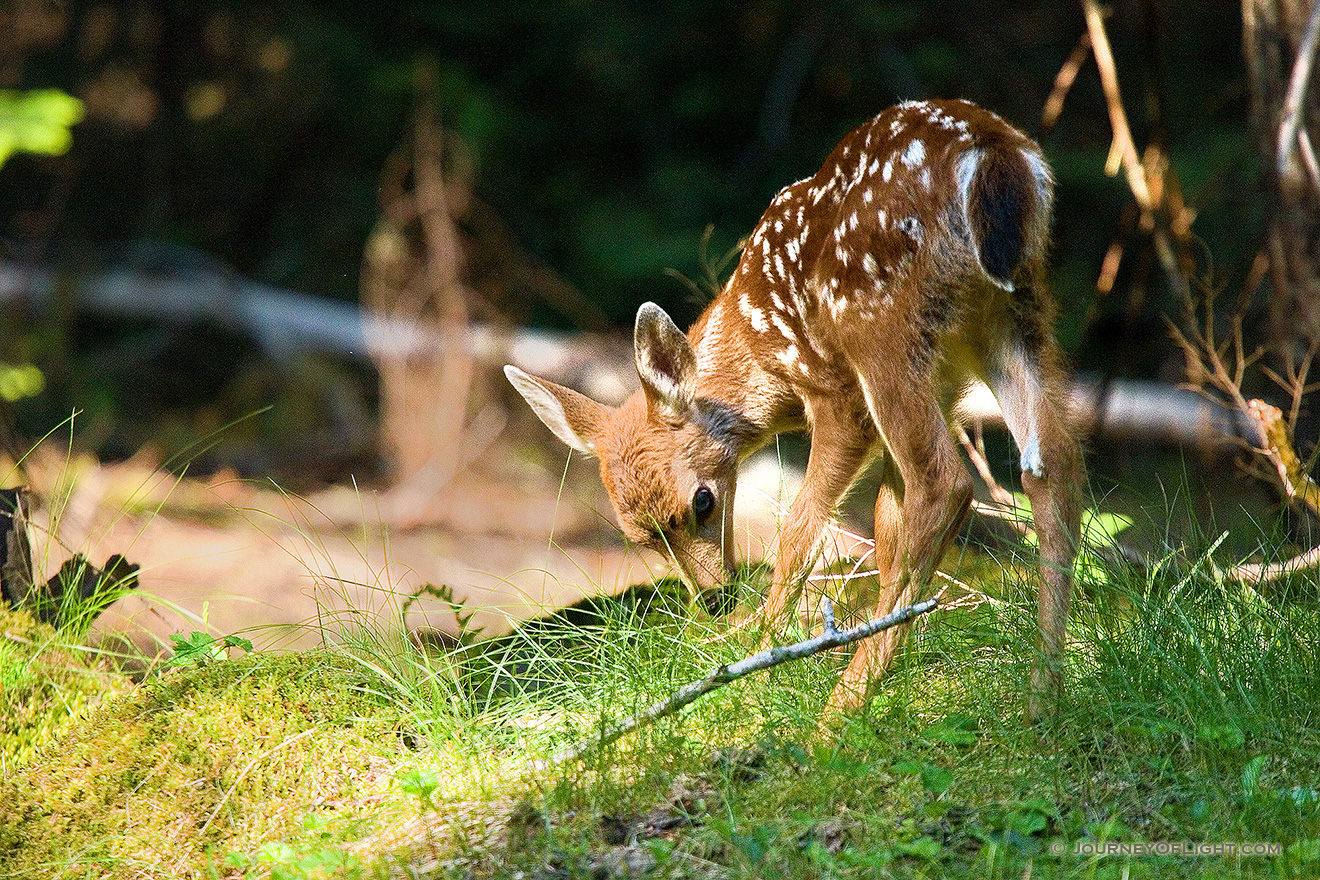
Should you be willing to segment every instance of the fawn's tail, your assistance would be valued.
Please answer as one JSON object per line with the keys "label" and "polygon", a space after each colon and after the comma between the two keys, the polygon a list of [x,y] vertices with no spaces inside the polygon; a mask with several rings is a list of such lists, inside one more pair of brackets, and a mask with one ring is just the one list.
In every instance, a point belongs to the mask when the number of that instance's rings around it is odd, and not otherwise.
{"label": "fawn's tail", "polygon": [[1007,142],[995,142],[978,146],[966,154],[960,162],[959,175],[962,186],[967,223],[981,266],[995,284],[1009,290],[1013,289],[1013,278],[1028,248],[1043,245],[1052,197],[1052,183],[1047,166],[1039,156]]}

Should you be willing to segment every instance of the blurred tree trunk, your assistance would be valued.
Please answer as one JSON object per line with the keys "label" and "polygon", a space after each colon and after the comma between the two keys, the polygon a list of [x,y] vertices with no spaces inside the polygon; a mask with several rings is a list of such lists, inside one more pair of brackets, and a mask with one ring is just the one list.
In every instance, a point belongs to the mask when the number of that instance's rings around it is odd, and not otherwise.
{"label": "blurred tree trunk", "polygon": [[1258,150],[1263,160],[1269,212],[1267,243],[1273,292],[1270,309],[1272,340],[1283,359],[1297,359],[1320,335],[1320,182],[1311,133],[1320,126],[1320,98],[1308,82],[1315,48],[1315,24],[1311,0],[1243,0],[1244,50],[1251,90],[1251,117]]}
{"label": "blurred tree trunk", "polygon": [[461,447],[473,377],[473,364],[467,343],[470,292],[461,280],[462,260],[451,204],[441,169],[442,131],[436,117],[433,73],[425,67],[419,71],[419,96],[410,151],[397,151],[384,172],[381,219],[367,242],[362,277],[363,304],[372,314],[395,322],[389,326],[413,326],[428,333],[439,342],[423,350],[399,349],[389,344],[390,329],[377,327],[373,355],[381,376],[381,413],[383,441],[397,487],[411,489],[422,498],[446,485],[463,460]]}

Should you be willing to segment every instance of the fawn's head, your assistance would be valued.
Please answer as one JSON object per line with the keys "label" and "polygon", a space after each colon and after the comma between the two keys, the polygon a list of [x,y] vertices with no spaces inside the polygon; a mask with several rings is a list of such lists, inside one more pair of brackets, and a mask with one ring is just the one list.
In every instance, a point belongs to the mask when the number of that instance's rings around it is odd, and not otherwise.
{"label": "fawn's head", "polygon": [[634,336],[635,358],[642,388],[616,409],[597,402],[579,393],[506,365],[505,374],[542,421],[571,448],[600,458],[601,476],[626,539],[672,557],[689,585],[704,591],[724,582],[734,570],[734,547],[732,519],[738,451],[735,441],[736,417],[697,395],[697,361],[692,345],[663,310],[648,302],[638,310]]}

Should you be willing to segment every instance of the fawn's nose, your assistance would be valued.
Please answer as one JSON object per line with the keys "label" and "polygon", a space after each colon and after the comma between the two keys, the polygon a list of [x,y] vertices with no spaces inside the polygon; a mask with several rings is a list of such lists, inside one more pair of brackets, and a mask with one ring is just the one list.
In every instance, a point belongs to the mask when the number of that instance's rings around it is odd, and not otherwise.
{"label": "fawn's nose", "polygon": [[708,613],[714,616],[729,613],[736,600],[736,590],[733,586],[735,571],[731,561],[723,558],[717,550],[705,565],[695,558],[680,559],[676,553],[675,558],[684,580],[698,601],[704,606]]}
{"label": "fawn's nose", "polygon": [[703,594],[721,587],[732,579],[734,573],[732,561],[726,558],[718,546],[698,546],[673,550],[673,558],[685,582],[696,593]]}

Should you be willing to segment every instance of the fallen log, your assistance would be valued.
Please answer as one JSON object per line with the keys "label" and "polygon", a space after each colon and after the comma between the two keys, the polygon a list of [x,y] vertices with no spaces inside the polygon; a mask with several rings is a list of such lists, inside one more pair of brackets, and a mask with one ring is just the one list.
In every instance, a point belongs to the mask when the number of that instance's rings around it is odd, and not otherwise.
{"label": "fallen log", "polygon": [[[82,275],[0,260],[0,302],[35,310],[53,310],[57,289],[70,295],[75,310],[107,317],[147,319],[176,324],[209,321],[250,336],[272,359],[281,360],[300,352],[324,353],[368,363],[372,350],[397,358],[443,346],[466,345],[476,362],[492,369],[510,364],[616,405],[636,386],[631,341],[623,335],[576,333],[474,324],[458,339],[383,315],[373,315],[355,304],[272,287],[239,277],[221,264],[185,251],[149,248],[121,266]],[[1258,434],[1241,415],[1194,392],[1159,382],[1119,379],[1105,381],[1082,377],[1073,386],[1069,404],[1080,426],[1092,437],[1207,448],[1245,441],[1255,443]],[[980,385],[959,406],[964,415],[1002,426],[1002,416],[988,389]]]}

